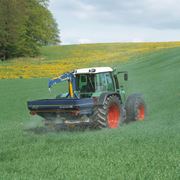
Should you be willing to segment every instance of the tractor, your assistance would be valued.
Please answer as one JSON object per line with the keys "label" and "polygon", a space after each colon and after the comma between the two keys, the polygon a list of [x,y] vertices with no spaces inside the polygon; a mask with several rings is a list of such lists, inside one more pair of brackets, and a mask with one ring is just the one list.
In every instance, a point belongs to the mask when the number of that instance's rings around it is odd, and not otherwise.
{"label": "tractor", "polygon": [[94,67],[90,68],[77,69],[70,72],[64,74],[60,76],[49,80],[48,84],[49,90],[56,84],[66,81],[68,82],[68,92],[59,94],[53,99],[46,99],[30,101],[26,102],[31,115],[36,115],[40,116],[44,119],[45,125],[50,126],[59,124],[67,126],[73,126],[77,125],[82,126],[87,125],[96,128],[118,128],[120,124],[124,122],[128,123],[132,121],[144,121],[146,112],[146,107],[145,103],[141,94],[134,94],[130,95],[126,98],[124,87],[121,82],[118,81],[119,74],[123,74],[123,82],[128,80],[128,71],[118,71],[109,67]]}

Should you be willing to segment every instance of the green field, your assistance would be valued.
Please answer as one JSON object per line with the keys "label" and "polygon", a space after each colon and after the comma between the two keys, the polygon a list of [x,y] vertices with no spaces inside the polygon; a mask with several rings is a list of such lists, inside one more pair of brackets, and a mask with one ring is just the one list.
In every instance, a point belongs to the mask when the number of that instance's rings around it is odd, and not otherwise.
{"label": "green field", "polygon": [[[93,130],[67,132],[67,131],[36,134],[34,133],[25,131],[24,128],[32,125],[35,121],[39,122],[41,118],[35,117],[31,118],[26,107],[26,101],[32,99],[53,97],[47,90],[47,78],[28,79],[0,80],[0,175],[0,179],[24,179],[60,179],[64,180],[75,179],[115,179],[139,180],[143,179],[172,180],[180,179],[180,87],[179,83],[180,73],[180,47],[164,49],[132,57],[129,61],[120,64],[117,62],[113,65],[122,70],[127,70],[129,73],[129,80],[126,84],[128,93],[139,92],[144,94],[148,109],[148,114],[146,121],[132,123],[113,130],[107,129],[97,131]],[[53,55],[49,55],[49,59],[53,59]],[[67,50],[65,45],[64,51]],[[43,52],[46,55],[45,49]]]}

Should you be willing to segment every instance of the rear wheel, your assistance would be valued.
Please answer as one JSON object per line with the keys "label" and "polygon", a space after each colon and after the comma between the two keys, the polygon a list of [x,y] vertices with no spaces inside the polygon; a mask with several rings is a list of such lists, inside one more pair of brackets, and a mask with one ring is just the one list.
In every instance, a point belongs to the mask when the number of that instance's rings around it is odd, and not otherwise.
{"label": "rear wheel", "polygon": [[143,97],[137,94],[133,94],[131,95],[127,98],[125,105],[126,113],[126,121],[124,122],[137,121],[143,121],[145,119],[146,113],[146,105],[143,98],[141,98]]}
{"label": "rear wheel", "polygon": [[121,120],[121,110],[120,101],[118,97],[113,95],[114,96],[109,96],[106,100],[104,104],[100,107],[96,107],[94,111],[94,113],[92,119],[96,127],[101,128],[107,128],[105,127],[112,128],[118,128]]}

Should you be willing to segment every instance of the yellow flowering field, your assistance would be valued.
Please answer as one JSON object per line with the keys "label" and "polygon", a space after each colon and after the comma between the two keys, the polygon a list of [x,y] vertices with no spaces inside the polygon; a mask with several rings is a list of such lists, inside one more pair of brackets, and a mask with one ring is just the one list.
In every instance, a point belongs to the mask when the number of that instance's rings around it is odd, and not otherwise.
{"label": "yellow flowering field", "polygon": [[54,46],[46,47],[42,48],[41,57],[35,58],[23,58],[8,60],[10,61],[0,62],[0,79],[28,78],[47,77],[53,77],[72,70],[78,68],[93,66],[111,66],[116,62],[121,63],[138,56],[155,51],[167,48],[171,48],[180,47],[180,42],[166,42],[162,43],[119,43],[97,44],[74,45],[58,46]]}

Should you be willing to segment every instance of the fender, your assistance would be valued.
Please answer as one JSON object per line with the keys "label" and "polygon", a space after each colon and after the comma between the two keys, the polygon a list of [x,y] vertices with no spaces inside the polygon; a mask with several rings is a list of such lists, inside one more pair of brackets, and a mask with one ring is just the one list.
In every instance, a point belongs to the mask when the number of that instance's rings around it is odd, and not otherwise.
{"label": "fender", "polygon": [[105,101],[107,98],[108,97],[112,95],[115,95],[119,97],[121,104],[122,102],[121,97],[119,93],[115,92],[104,92],[106,93],[102,93],[99,98],[98,103],[98,105],[102,105],[106,102]]}

